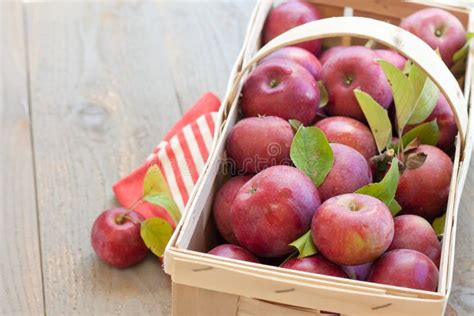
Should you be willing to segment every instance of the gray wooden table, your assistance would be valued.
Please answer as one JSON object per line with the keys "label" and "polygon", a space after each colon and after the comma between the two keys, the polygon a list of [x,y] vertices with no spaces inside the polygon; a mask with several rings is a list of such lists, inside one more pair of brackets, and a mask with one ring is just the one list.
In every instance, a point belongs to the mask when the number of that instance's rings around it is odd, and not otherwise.
{"label": "gray wooden table", "polygon": [[[143,264],[123,271],[111,269],[98,260],[91,249],[89,236],[91,226],[98,213],[114,204],[111,184],[142,162],[164,134],[188,107],[204,92],[210,90],[222,96],[231,67],[238,53],[253,3],[249,1],[155,2],[85,2],[19,3],[6,0],[0,3],[1,16],[0,156],[0,315],[96,315],[121,314],[170,315],[170,281],[151,255]],[[461,205],[454,282],[448,315],[467,315],[474,312],[474,228],[474,214],[471,210],[474,200],[474,172],[470,173]]]}

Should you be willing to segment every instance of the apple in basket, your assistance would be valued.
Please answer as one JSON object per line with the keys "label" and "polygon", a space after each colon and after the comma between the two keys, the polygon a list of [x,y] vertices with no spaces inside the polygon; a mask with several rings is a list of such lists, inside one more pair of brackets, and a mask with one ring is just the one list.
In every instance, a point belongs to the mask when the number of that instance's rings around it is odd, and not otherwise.
{"label": "apple in basket", "polygon": [[436,291],[438,283],[439,272],[435,264],[428,257],[421,253],[410,249],[400,249],[387,252],[375,262],[369,275],[368,281],[372,282],[405,287],[429,291]]}
{"label": "apple in basket", "polygon": [[414,215],[402,215],[394,218],[394,238],[388,250],[403,249],[410,249],[418,251],[424,254],[428,257],[439,267],[441,251],[441,245],[433,228],[430,223],[420,216]]}
{"label": "apple in basket", "polygon": [[234,244],[238,244],[237,240],[234,233],[231,223],[231,219],[230,210],[235,197],[240,189],[245,183],[251,179],[251,176],[235,176],[226,181],[217,192],[214,199],[213,206],[213,214],[215,223],[218,230],[223,238],[228,242]]}
{"label": "apple in basket", "polygon": [[299,64],[311,73],[316,80],[320,80],[321,64],[317,57],[308,51],[304,49],[297,47],[291,47],[285,47],[278,50],[267,56],[261,60],[260,64],[268,61],[277,59],[290,60]]}
{"label": "apple in basket", "polygon": [[[267,17],[263,30],[263,40],[264,44],[268,42],[277,36],[297,26],[320,19],[320,14],[316,7],[304,1],[294,1],[292,2],[285,2],[272,9]],[[306,49],[314,54],[318,54],[320,50],[321,44],[321,40],[314,40],[294,45]]]}
{"label": "apple in basket", "polygon": [[391,244],[394,233],[394,222],[391,214],[387,206],[378,199],[368,195],[351,193],[337,196],[324,202],[318,209],[313,218],[312,222],[311,231],[313,240],[318,249],[326,258],[335,263],[342,265],[358,265],[372,262],[385,252]]}
{"label": "apple in basket", "polygon": [[345,278],[348,278],[347,274],[343,270],[342,268],[335,264],[329,261],[320,255],[313,256],[302,258],[293,258],[287,261],[280,266],[283,268],[314,273]]}
{"label": "apple in basket", "polygon": [[335,116],[333,117],[329,117],[322,120],[315,124],[315,126],[321,129],[324,133],[329,141],[335,143],[343,144],[353,148],[361,154],[368,160],[377,154],[377,149],[373,135],[368,126],[352,118],[339,116]]}
{"label": "apple in basket", "polygon": [[282,59],[276,59],[265,62],[259,65],[254,69],[245,82],[242,91],[241,107],[244,115],[248,117],[263,115],[280,117],[286,120],[293,119],[297,119],[306,125],[312,123],[315,119],[319,107],[320,95],[318,84],[311,73],[301,65],[290,60]]}
{"label": "apple in basket", "polygon": [[382,107],[387,108],[392,104],[392,92],[388,81],[382,69],[376,60],[378,58],[374,51],[368,48],[360,46],[348,47],[335,54],[323,64],[321,76],[329,95],[329,103],[327,106],[327,112],[331,115],[347,116],[362,121],[366,119],[354,95],[354,89],[358,88],[372,96]]}
{"label": "apple in basket", "polygon": [[233,259],[245,261],[258,263],[259,261],[255,256],[245,249],[239,246],[231,244],[223,244],[218,246],[217,246],[209,251],[208,253],[214,255]]}
{"label": "apple in basket", "polygon": [[256,175],[241,188],[234,200],[231,210],[231,220],[235,235],[240,245],[259,256],[266,257],[278,257],[291,253],[292,247],[288,245],[309,230],[313,215],[320,204],[320,198],[316,187],[308,176],[296,168],[288,166],[274,166],[268,168]]}
{"label": "apple in basket", "polygon": [[450,67],[453,63],[453,56],[466,43],[466,32],[461,22],[452,14],[444,10],[437,8],[427,8],[414,13],[402,20],[400,27],[414,34],[426,42],[431,47],[434,49],[439,49],[440,54],[444,62]]}

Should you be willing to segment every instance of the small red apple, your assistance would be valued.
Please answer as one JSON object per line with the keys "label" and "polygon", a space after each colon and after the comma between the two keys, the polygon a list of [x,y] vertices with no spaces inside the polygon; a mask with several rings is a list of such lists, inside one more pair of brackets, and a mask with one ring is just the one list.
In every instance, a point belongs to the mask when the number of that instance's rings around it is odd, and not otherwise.
{"label": "small red apple", "polygon": [[353,193],[358,189],[372,182],[372,175],[370,167],[367,160],[357,151],[351,147],[342,144],[333,143],[329,144],[333,152],[334,159],[334,163],[332,168],[326,177],[323,183],[319,186],[318,191],[322,201],[324,201],[332,197],[347,193]]}
{"label": "small red apple", "polygon": [[241,174],[252,173],[257,173],[268,167],[283,164],[287,165],[291,164],[290,153],[290,149],[294,135],[293,130],[288,122],[276,116],[267,116],[263,117],[251,117],[240,120],[232,129],[226,141],[226,149],[228,157],[235,167],[237,173]]}
{"label": "small red apple", "polygon": [[402,215],[394,218],[394,238],[388,250],[405,249],[410,249],[415,250],[424,254],[428,257],[439,267],[441,252],[441,246],[436,234],[430,223],[420,216],[414,215]]}
{"label": "small red apple", "polygon": [[412,169],[406,169],[400,177],[396,195],[396,199],[402,207],[401,214],[415,214],[423,217],[430,222],[442,214],[445,210],[448,200],[453,164],[449,156],[437,147],[426,145],[421,145],[412,153],[423,153],[427,155],[426,159],[420,168]]}
{"label": "small red apple", "polygon": [[231,223],[231,219],[230,210],[235,197],[240,189],[246,182],[252,178],[251,176],[235,176],[226,181],[217,192],[214,199],[213,206],[213,214],[215,223],[218,230],[224,239],[228,242],[234,244],[238,244],[236,237],[235,237]]}
{"label": "small red apple", "polygon": [[95,221],[92,229],[91,238],[91,243],[94,250],[99,257],[106,263],[116,268],[126,268],[135,264],[143,260],[148,253],[148,249],[144,243],[140,235],[140,224],[144,219],[141,215],[133,211],[128,212],[125,208],[114,208],[103,212]]}
{"label": "small red apple", "polygon": [[356,150],[364,156],[368,160],[372,157],[377,154],[377,149],[373,135],[369,128],[364,124],[359,121],[348,117],[335,116],[333,117],[329,117],[317,122],[315,126],[321,129],[324,133],[329,141],[333,143],[338,143],[346,145]]}
{"label": "small red apple", "polygon": [[328,49],[321,53],[319,60],[320,60],[321,65],[323,65],[331,58],[335,55],[337,54],[348,47],[349,46],[335,46],[328,48]]}
{"label": "small red apple", "polygon": [[222,244],[210,250],[208,253],[213,255],[239,260],[258,263],[259,261],[255,256],[245,249],[239,246],[231,244]]}
{"label": "small red apple", "polygon": [[[297,1],[293,2],[285,2],[272,9],[268,15],[263,28],[263,40],[264,44],[268,43],[271,40],[281,34],[297,26],[320,19],[320,14],[316,7],[308,3],[301,1]],[[315,54],[319,53],[321,45],[321,40],[313,40],[294,45],[303,48]]]}
{"label": "small red apple", "polygon": [[310,72],[316,80],[320,79],[321,64],[316,56],[311,53],[307,50],[297,47],[291,46],[282,48],[274,52],[263,59],[262,59],[260,63],[264,63],[264,62],[277,59],[281,59],[290,60],[300,65]]}
{"label": "small red apple", "polygon": [[369,273],[370,273],[372,265],[372,262],[368,263],[354,266],[341,266],[341,267],[348,276],[352,279],[364,281],[367,279]]}
{"label": "small red apple", "polygon": [[296,168],[288,166],[275,166],[266,169],[255,176],[242,187],[235,198],[231,210],[232,227],[239,244],[258,256],[265,257],[278,257],[290,253],[293,249],[288,245],[309,230],[312,216],[320,204],[320,198],[316,187],[308,176]]}
{"label": "small red apple", "polygon": [[453,63],[453,56],[459,49],[463,47],[466,41],[466,32],[464,27],[460,21],[452,14],[444,10],[437,8],[427,8],[414,13],[402,20],[400,27],[412,33],[420,38],[434,49],[439,49],[443,61],[450,67]]}
{"label": "small red apple", "polygon": [[438,283],[439,272],[435,264],[428,257],[421,253],[410,249],[400,249],[391,251],[386,253],[374,263],[368,279],[369,282],[405,287],[415,289],[430,291],[436,291]]}
{"label": "small red apple", "polygon": [[333,116],[337,115],[351,117],[361,121],[365,121],[365,117],[354,95],[354,89],[358,88],[372,96],[384,109],[388,108],[392,102],[392,94],[390,86],[381,67],[376,61],[377,57],[374,51],[368,48],[360,46],[348,47],[337,53],[323,64],[321,76],[329,95],[329,102],[326,107],[329,114]]}
{"label": "small red apple", "polygon": [[306,125],[313,122],[318,111],[320,99],[320,93],[318,85],[313,76],[304,68],[298,64],[289,60],[274,60],[268,61],[256,67],[246,80],[243,86],[241,104],[244,115],[248,117],[263,115],[280,117],[286,120],[292,119],[296,119]]}
{"label": "small red apple", "polygon": [[359,265],[372,262],[387,250],[392,241],[394,232],[394,225],[392,216],[387,206],[376,198],[366,195],[353,193],[336,196],[324,202],[314,214],[311,227],[313,241],[321,254],[331,261],[340,265]]}
{"label": "small red apple", "polygon": [[297,259],[299,258],[294,258],[287,261],[280,266],[283,268],[313,273],[344,278],[348,278],[347,274],[337,265],[329,261],[320,255],[313,256]]}

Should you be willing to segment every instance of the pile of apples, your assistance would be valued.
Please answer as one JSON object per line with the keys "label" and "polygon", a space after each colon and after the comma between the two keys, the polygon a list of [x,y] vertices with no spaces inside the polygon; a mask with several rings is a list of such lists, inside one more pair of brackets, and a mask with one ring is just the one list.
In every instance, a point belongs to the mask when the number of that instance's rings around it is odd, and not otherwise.
{"label": "pile of apples", "polygon": [[[232,166],[232,176],[220,188],[214,197],[213,216],[217,228],[226,243],[209,250],[209,254],[246,261],[277,264],[283,268],[436,292],[441,252],[441,244],[431,222],[446,211],[453,165],[452,158],[457,128],[453,114],[444,96],[440,95],[433,111],[425,121],[437,121],[440,136],[437,146],[416,143],[410,152],[423,157],[415,167],[401,167],[395,198],[402,210],[394,217],[387,205],[376,197],[354,192],[376,181],[376,158],[380,156],[374,137],[353,90],[359,89],[368,94],[395,118],[391,85],[377,60],[382,59],[403,70],[407,60],[395,51],[357,46],[338,46],[323,50],[318,39],[278,50],[261,61],[249,75],[243,86],[240,103],[242,117],[231,130],[226,142],[226,154]],[[426,8],[405,18],[399,26],[418,36],[438,52],[448,67],[452,65],[453,56],[466,42],[466,32],[460,21],[450,13],[437,8]],[[313,180],[319,175],[309,175],[292,160],[291,149],[296,133],[301,126],[314,126],[322,131],[334,158],[332,168],[318,184]],[[322,18],[314,5],[302,1],[284,2],[270,11],[263,30],[263,43],[296,26]],[[291,244],[306,235],[313,242],[316,249],[311,256],[301,256]],[[406,159],[402,152],[395,155],[402,166]],[[321,107],[322,99],[327,97],[327,106]],[[393,135],[393,144],[397,143],[399,135]],[[406,126],[405,132],[416,126]],[[309,160],[319,163],[317,158]]]}

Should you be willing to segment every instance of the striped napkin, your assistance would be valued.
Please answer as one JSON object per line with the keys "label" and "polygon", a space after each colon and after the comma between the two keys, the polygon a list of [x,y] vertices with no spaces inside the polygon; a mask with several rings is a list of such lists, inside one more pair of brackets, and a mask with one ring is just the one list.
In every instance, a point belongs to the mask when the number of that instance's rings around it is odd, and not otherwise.
{"label": "striped napkin", "polygon": [[[139,167],[113,185],[113,190],[117,200],[123,207],[128,208],[143,196],[143,179],[149,167],[155,164],[159,166],[167,182],[173,197],[181,212],[183,212],[190,195],[200,175],[209,156],[209,152],[212,145],[216,119],[220,104],[219,100],[213,93],[206,93],[193,105],[165,136],[161,143],[157,145],[144,163]],[[165,218],[174,228],[175,223],[164,209],[158,206],[143,202],[134,209],[146,218],[155,217]]]}

